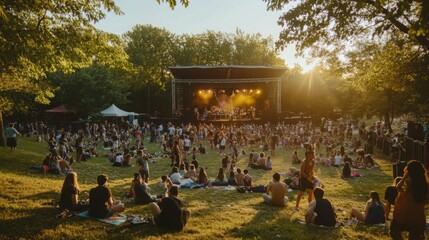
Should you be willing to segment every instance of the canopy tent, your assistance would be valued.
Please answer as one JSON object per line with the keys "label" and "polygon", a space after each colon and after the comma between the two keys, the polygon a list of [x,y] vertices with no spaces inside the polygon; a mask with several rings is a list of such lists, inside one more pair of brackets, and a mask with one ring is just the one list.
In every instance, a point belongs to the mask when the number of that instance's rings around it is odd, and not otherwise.
{"label": "canopy tent", "polygon": [[136,113],[132,112],[128,112],[120,109],[116,106],[113,103],[111,106],[100,112],[101,115],[107,117],[123,117],[133,115],[131,116],[139,115]]}
{"label": "canopy tent", "polygon": [[45,112],[50,113],[76,113],[76,110],[71,109],[67,109],[65,105],[63,104],[59,106],[52,109],[46,110],[45,111]]}

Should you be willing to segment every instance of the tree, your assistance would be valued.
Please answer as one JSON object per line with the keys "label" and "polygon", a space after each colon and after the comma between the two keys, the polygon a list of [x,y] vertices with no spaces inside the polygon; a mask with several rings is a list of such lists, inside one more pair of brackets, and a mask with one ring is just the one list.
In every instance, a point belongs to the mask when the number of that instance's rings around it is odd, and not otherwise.
{"label": "tree", "polygon": [[230,34],[221,32],[209,31],[203,33],[192,35],[185,35],[179,36],[178,44],[176,45],[175,58],[177,65],[209,65],[213,66],[222,65],[251,65],[274,66],[284,66],[284,61],[279,57],[274,45],[274,41],[270,37],[264,38],[259,34],[245,34],[242,30],[237,30],[234,34]]}
{"label": "tree", "polygon": [[372,43],[363,44],[359,50],[348,54],[350,60],[348,68],[352,75],[349,75],[348,80],[349,89],[353,90],[356,96],[352,105],[356,111],[370,115],[377,115],[383,118],[388,129],[392,130],[391,125],[394,118],[402,114],[413,113],[418,113],[422,109],[418,108],[428,100],[427,93],[429,90],[428,86],[429,76],[423,56],[423,54],[416,49],[412,50],[409,46],[398,47],[399,43],[395,42],[389,42],[384,46],[380,47]]}
{"label": "tree", "polygon": [[134,65],[135,77],[131,80],[135,86],[148,83],[150,82],[158,84],[161,88],[165,88],[166,81],[167,81],[172,77],[168,71],[168,67],[174,65],[173,50],[173,46],[176,44],[175,35],[163,28],[159,28],[149,25],[137,25],[132,28],[132,30],[125,33],[123,37],[126,46],[125,49],[129,57],[130,62]]}
{"label": "tree", "polygon": [[54,95],[54,89],[46,82],[46,73],[58,71],[71,72],[78,68],[89,66],[95,57],[102,64],[126,65],[126,55],[122,48],[120,40],[117,36],[99,31],[92,24],[104,18],[106,13],[111,11],[121,15],[119,8],[115,5],[113,0],[81,0],[71,1],[57,0],[51,1],[35,0],[29,1],[17,0],[15,1],[2,1],[0,7],[2,21],[0,21],[0,133],[0,145],[4,145],[2,113],[6,111],[11,111],[14,104],[14,99],[9,97],[21,93],[33,96],[36,102],[47,104]]}
{"label": "tree", "polygon": [[108,107],[111,104],[122,105],[127,103],[128,87],[120,70],[110,69],[109,67],[101,65],[95,62],[90,67],[79,69],[73,73],[67,74],[60,72],[48,75],[48,79],[52,82],[51,86],[58,88],[56,92],[56,97],[52,100],[57,104],[66,104],[79,110],[79,115],[85,117],[96,113],[101,109]]}
{"label": "tree", "polygon": [[326,116],[333,112],[334,108],[338,107],[339,92],[338,91],[342,83],[342,79],[338,76],[327,70],[319,66],[307,73],[302,73],[302,68],[297,64],[286,73],[283,80],[282,88],[282,106],[284,110],[295,112],[305,112],[306,114]]}
{"label": "tree", "polygon": [[305,0],[301,1],[293,0],[264,0],[267,4],[268,10],[281,10],[287,6],[292,6],[279,19],[278,24],[285,28],[280,34],[279,47],[283,47],[288,44],[293,42],[297,44],[297,49],[299,53],[303,53],[307,49],[312,49],[317,56],[330,54],[333,49],[344,49],[350,45],[355,39],[367,39],[371,37],[382,38],[401,35],[407,37],[408,41],[420,46],[424,48],[426,52],[429,51],[429,1],[423,0],[394,0],[390,1],[380,0]]}
{"label": "tree", "polygon": [[233,44],[234,48],[232,59],[233,64],[242,65],[251,65],[274,66],[284,66],[284,60],[278,57],[278,51],[275,49],[274,42],[271,37],[264,38],[259,34],[251,34],[253,35],[246,34],[240,30],[237,30],[235,34],[232,37]]}
{"label": "tree", "polygon": [[180,36],[175,51],[175,56],[176,64],[184,66],[197,65],[207,65],[211,66],[224,65],[230,65],[233,61],[234,46],[230,36],[226,33],[213,31],[205,31],[207,32],[193,35],[184,34]]}

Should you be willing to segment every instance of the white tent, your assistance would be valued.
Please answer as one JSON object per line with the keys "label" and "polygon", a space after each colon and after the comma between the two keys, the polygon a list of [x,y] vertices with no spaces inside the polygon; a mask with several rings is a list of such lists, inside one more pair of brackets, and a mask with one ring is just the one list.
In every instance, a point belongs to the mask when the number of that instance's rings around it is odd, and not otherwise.
{"label": "white tent", "polygon": [[128,112],[120,109],[116,106],[113,103],[111,106],[100,112],[101,115],[107,117],[123,117],[131,115],[139,115],[133,112]]}

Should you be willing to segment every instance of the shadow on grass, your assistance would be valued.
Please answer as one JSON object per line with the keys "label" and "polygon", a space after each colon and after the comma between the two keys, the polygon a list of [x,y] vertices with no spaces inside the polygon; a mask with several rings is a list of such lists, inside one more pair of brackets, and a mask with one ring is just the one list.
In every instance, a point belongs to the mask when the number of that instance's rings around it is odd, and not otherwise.
{"label": "shadow on grass", "polygon": [[0,238],[11,239],[26,239],[31,239],[38,235],[43,231],[49,229],[53,230],[64,222],[60,219],[56,219],[55,216],[58,212],[58,209],[53,207],[41,207],[43,208],[26,209],[14,210],[12,211],[4,208],[0,210],[3,212],[8,212],[8,216],[5,216],[6,219],[2,220],[0,226]]}
{"label": "shadow on grass", "polygon": [[[320,239],[339,239],[341,236],[340,230],[336,228],[321,228],[298,223],[299,222],[291,222],[292,208],[290,202],[287,207],[278,207],[270,206],[264,203],[259,204],[254,206],[258,211],[251,221],[245,223],[230,230],[230,234],[236,238],[251,239]],[[304,219],[303,215],[300,219]]]}

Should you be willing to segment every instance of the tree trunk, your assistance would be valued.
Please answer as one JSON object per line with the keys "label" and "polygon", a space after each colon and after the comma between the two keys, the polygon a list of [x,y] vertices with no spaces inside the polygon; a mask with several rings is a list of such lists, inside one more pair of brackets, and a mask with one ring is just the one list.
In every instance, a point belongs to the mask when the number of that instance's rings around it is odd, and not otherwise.
{"label": "tree trunk", "polygon": [[4,130],[4,126],[2,113],[0,110],[0,146],[6,146],[6,142]]}
{"label": "tree trunk", "polygon": [[390,132],[393,132],[391,125],[390,117],[389,113],[385,113],[384,116],[384,124]]}

